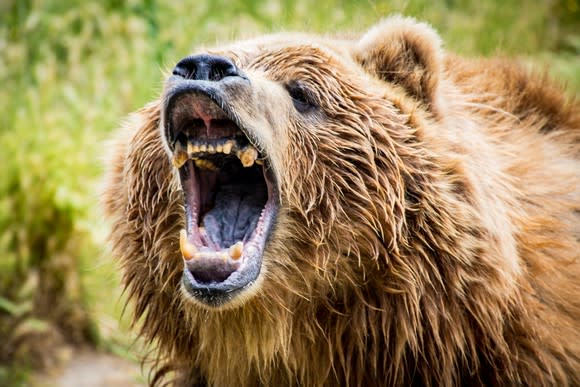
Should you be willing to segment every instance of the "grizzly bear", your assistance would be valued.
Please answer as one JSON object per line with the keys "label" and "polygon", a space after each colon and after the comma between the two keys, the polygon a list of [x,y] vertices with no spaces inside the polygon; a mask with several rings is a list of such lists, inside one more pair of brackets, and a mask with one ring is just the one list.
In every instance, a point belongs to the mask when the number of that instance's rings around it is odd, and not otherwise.
{"label": "grizzly bear", "polygon": [[104,199],[105,212],[112,224],[110,238],[114,254],[120,259],[124,281],[142,337],[154,344],[155,366],[151,384],[172,383],[191,386],[323,386],[580,385],[580,106],[546,78],[506,59],[466,59],[443,52],[439,36],[427,25],[402,17],[391,17],[360,36],[324,37],[285,33],[199,51],[179,61],[167,79],[161,97],[131,116],[112,148]]}

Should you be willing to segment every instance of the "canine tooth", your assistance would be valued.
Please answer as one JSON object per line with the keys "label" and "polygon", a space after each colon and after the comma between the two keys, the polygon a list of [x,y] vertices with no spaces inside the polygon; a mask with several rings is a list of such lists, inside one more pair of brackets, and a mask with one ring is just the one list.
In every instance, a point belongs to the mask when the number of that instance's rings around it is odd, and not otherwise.
{"label": "canine tooth", "polygon": [[182,229],[180,232],[180,250],[184,259],[189,260],[196,257],[198,252],[196,246],[191,243],[187,240],[187,234],[186,230]]}
{"label": "canine tooth", "polygon": [[245,167],[251,167],[254,163],[258,155],[258,153],[256,149],[252,146],[248,146],[240,153],[238,153],[238,156],[241,161],[242,165]]}
{"label": "canine tooth", "polygon": [[178,149],[175,153],[173,158],[172,161],[174,167],[179,169],[180,168],[184,165],[188,158],[188,156],[186,152],[180,149]]}
{"label": "canine tooth", "polygon": [[227,140],[223,146],[223,153],[226,154],[230,154],[233,146],[234,145],[234,141],[232,140]]}
{"label": "canine tooth", "polygon": [[211,153],[215,153],[215,147],[212,145],[208,145],[207,148],[207,152]]}
{"label": "canine tooth", "polygon": [[230,257],[234,260],[236,260],[240,259],[243,253],[243,245],[244,245],[242,241],[240,241],[229,247],[229,253]]}
{"label": "canine tooth", "polygon": [[194,153],[195,153],[194,148],[194,147],[193,143],[188,142],[187,147],[187,153],[190,155]]}

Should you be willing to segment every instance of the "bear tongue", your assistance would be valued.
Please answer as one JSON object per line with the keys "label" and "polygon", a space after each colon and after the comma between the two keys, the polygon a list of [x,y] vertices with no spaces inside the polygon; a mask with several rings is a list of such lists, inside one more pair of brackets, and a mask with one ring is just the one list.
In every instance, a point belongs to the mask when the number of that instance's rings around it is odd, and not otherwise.
{"label": "bear tongue", "polygon": [[267,197],[264,197],[264,190],[260,189],[254,184],[233,184],[231,185],[222,186],[216,195],[214,207],[206,213],[203,219],[203,224],[208,236],[216,246],[221,246],[225,247],[234,245],[236,242],[246,240],[250,237],[258,221]]}

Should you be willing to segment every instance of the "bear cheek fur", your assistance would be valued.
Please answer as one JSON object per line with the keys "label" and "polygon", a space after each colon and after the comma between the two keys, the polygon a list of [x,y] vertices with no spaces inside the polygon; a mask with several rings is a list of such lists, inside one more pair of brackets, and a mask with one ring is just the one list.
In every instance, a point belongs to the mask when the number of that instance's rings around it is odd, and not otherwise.
{"label": "bear cheek fur", "polygon": [[[379,256],[385,256],[388,248],[396,248],[383,241],[395,241],[400,230],[397,220],[404,218],[402,203],[404,199],[403,187],[399,183],[402,178],[400,168],[403,163],[394,152],[395,145],[386,130],[398,131],[397,137],[409,130],[401,125],[404,120],[382,101],[375,101],[362,90],[358,90],[348,83],[343,84],[337,79],[332,79],[340,85],[332,93],[335,100],[331,105],[321,106],[320,112],[305,117],[296,112],[290,117],[289,136],[293,146],[288,148],[286,168],[283,174],[283,198],[291,221],[288,244],[302,247],[300,260],[307,256],[313,261],[304,263],[305,267],[312,266],[327,279],[318,282],[356,281],[363,277],[360,257],[367,257],[372,260],[363,264],[377,265],[376,260]],[[376,118],[388,119],[390,129],[386,129]],[[352,69],[345,69],[345,74],[350,74]],[[335,70],[339,65],[333,64]]]}
{"label": "bear cheek fur", "polygon": [[[509,207],[516,208],[510,195],[505,193],[505,187],[497,184],[503,173],[497,166],[487,162],[490,157],[503,158],[500,154],[494,154],[497,150],[489,147],[489,140],[479,132],[470,132],[475,123],[465,118],[461,109],[459,116],[454,116],[456,107],[442,101],[456,101],[455,91],[446,80],[443,65],[444,57],[439,36],[427,25],[408,18],[394,17],[380,23],[363,36],[358,44],[353,46],[353,57],[371,77],[371,81],[380,81],[387,99],[407,117],[403,126],[415,129],[408,137],[401,136],[401,131],[392,131],[388,134],[399,146],[397,153],[402,159],[406,153],[412,157],[405,159],[404,167],[410,174],[404,178],[407,204],[414,205],[409,197],[424,197],[435,202],[447,197],[460,199],[454,203],[423,203],[434,216],[432,223],[450,231],[460,226],[460,217],[446,225],[440,221],[443,216],[439,208],[445,208],[450,213],[462,214],[467,203],[471,213],[465,214],[464,223],[474,225],[474,230],[468,231],[476,241],[484,236],[490,241],[485,259],[497,269],[503,288],[511,294],[514,289],[513,277],[521,274],[515,246],[514,226],[511,220],[518,215],[510,211]],[[462,154],[467,143],[486,156],[474,164]],[[490,197],[496,197],[495,206],[491,209],[488,204]],[[413,150],[412,141],[418,142],[420,148]],[[477,184],[478,180],[489,180],[484,184]],[[473,245],[468,250],[481,249]],[[472,243],[463,241],[467,247]],[[388,120],[383,126],[390,126]]]}
{"label": "bear cheek fur", "polygon": [[[110,242],[122,268],[122,280],[128,298],[134,300],[134,321],[141,319],[140,334],[150,339],[158,338],[159,350],[165,353],[171,353],[193,347],[197,341],[196,332],[182,329],[186,316],[183,306],[183,300],[179,293],[183,265],[178,245],[178,234],[183,225],[182,198],[178,181],[163,144],[161,131],[159,127],[160,115],[160,101],[155,101],[134,114],[125,122],[116,142],[111,145],[110,167],[105,177],[107,188],[103,197],[104,214],[111,220]],[[174,342],[172,335],[164,336],[166,332],[181,332],[179,343]]]}
{"label": "bear cheek fur", "polygon": [[[277,135],[271,149],[277,149],[271,156],[281,157],[280,170],[283,208],[280,219],[287,231],[282,239],[294,247],[296,251],[285,251],[297,262],[314,258],[316,262],[305,262],[306,267],[312,266],[330,278],[345,277],[354,282],[362,276],[361,257],[371,258],[371,265],[383,265],[376,262],[379,256],[386,257],[388,251],[397,252],[397,241],[401,240],[404,220],[405,193],[404,181],[410,179],[406,164],[412,164],[412,150],[405,149],[407,142],[414,137],[414,129],[405,114],[384,99],[384,83],[378,86],[364,80],[366,76],[351,62],[329,57],[317,61],[318,47],[304,46],[296,53],[283,51],[267,54],[268,60],[282,56],[287,57],[281,63],[298,60],[305,52],[309,54],[306,62],[296,68],[306,71],[304,64],[316,60],[316,69],[310,69],[312,74],[317,74],[317,81],[325,83],[324,95],[329,99],[316,115],[302,116],[288,104],[288,95],[279,96],[277,87],[256,87],[257,93],[264,92],[256,101],[274,100],[284,107],[282,114],[278,111],[274,117],[285,117],[286,122],[279,125],[285,129]],[[268,84],[263,78],[294,78],[293,69],[282,70],[265,62],[259,64],[273,72],[264,76],[258,72],[250,73],[253,85],[259,85],[259,79]],[[256,112],[247,112],[248,122],[255,121]],[[264,109],[263,104],[251,105],[251,109]],[[293,146],[280,145],[280,138]],[[348,273],[348,267],[359,274]]]}

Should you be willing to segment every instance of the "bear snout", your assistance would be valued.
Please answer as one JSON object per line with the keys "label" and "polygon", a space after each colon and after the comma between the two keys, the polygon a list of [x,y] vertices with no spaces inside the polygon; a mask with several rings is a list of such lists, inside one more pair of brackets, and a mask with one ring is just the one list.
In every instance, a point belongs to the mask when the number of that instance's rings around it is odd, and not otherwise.
{"label": "bear snout", "polygon": [[202,80],[218,82],[227,77],[237,76],[241,75],[239,70],[231,60],[225,57],[205,54],[199,54],[201,55],[189,56],[179,61],[173,70],[172,74],[186,79],[197,80]]}

